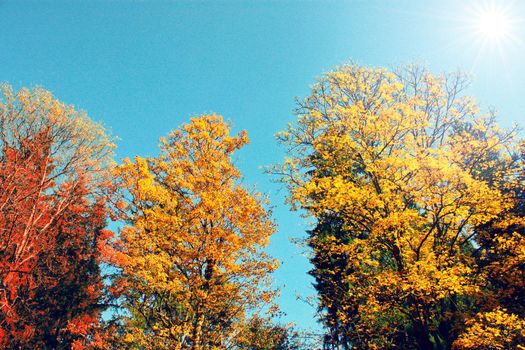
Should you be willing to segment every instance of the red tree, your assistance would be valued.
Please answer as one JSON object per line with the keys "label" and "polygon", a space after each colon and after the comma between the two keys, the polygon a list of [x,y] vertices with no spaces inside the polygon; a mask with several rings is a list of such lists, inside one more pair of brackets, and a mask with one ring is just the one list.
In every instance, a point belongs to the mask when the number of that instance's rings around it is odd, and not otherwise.
{"label": "red tree", "polygon": [[94,123],[82,114],[54,99],[50,93],[41,89],[31,91],[22,89],[15,96],[8,87],[4,87],[4,98],[0,100],[0,333],[0,348],[47,348],[52,349],[93,347],[101,343],[97,331],[103,293],[103,284],[99,266],[110,235],[104,228],[107,212],[104,202],[105,173],[112,146],[100,125]]}

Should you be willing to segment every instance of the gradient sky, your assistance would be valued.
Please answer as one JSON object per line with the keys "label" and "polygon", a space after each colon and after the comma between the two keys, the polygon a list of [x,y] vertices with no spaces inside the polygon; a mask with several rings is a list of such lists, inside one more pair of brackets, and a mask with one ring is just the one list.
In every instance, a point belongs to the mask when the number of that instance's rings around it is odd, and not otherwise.
{"label": "gradient sky", "polygon": [[[284,155],[273,135],[293,120],[294,98],[307,96],[310,85],[324,72],[351,59],[363,65],[389,67],[412,62],[423,63],[436,72],[461,70],[473,74],[474,81],[469,91],[485,109],[493,105],[500,113],[500,121],[506,127],[515,122],[522,126],[525,107],[525,45],[517,38],[524,37],[525,1],[371,1],[169,1],[97,1],[37,2],[0,0],[0,79],[17,87],[40,85],[51,91],[60,99],[87,111],[92,118],[103,123],[119,138],[118,159],[135,155],[147,156],[157,153],[158,139],[193,116],[211,112],[221,114],[234,125],[234,131],[246,129],[252,142],[237,155],[236,163],[243,173],[245,182],[270,195],[279,231],[272,240],[268,251],[283,263],[275,276],[276,284],[282,287],[281,306],[286,315],[283,320],[296,322],[300,327],[315,328],[314,309],[295,297],[312,295],[311,278],[306,274],[310,267],[302,249],[290,241],[304,236],[307,223],[284,204],[285,191],[262,172],[261,167],[281,161]],[[502,40],[490,45],[483,45],[482,38],[470,27],[480,8],[505,7],[513,21],[512,27],[513,40]]]}

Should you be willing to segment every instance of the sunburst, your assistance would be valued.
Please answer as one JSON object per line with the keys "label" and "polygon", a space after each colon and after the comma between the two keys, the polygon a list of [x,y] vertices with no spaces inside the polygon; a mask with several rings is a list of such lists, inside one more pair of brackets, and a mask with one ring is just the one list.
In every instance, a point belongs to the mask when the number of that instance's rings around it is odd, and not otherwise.
{"label": "sunburst", "polygon": [[501,48],[504,46],[515,44],[518,40],[516,37],[516,28],[518,21],[513,15],[511,6],[512,2],[493,1],[491,2],[477,2],[472,9],[470,21],[471,33],[474,40],[482,43],[485,48]]}

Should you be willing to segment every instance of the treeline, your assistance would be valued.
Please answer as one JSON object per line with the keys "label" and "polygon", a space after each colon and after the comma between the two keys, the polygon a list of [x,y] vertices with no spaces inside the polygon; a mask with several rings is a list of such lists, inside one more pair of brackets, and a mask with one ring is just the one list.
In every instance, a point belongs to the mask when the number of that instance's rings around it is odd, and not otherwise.
{"label": "treeline", "polygon": [[[525,349],[525,220],[524,216],[525,142],[518,139],[517,129],[505,130],[498,126],[493,112],[482,114],[473,99],[463,95],[469,80],[461,74],[433,75],[417,65],[390,71],[349,64],[323,75],[311,89],[311,95],[297,102],[296,121],[277,136],[287,150],[287,158],[268,172],[288,186],[290,207],[306,211],[317,222],[304,241],[310,247],[320,318],[325,334],[320,345],[309,343],[291,326],[274,321],[279,313],[270,277],[279,264],[263,251],[275,229],[266,197],[241,184],[241,175],[232,162],[232,155],[249,141],[245,132],[232,136],[230,126],[218,115],[199,116],[161,139],[159,156],[113,162],[114,142],[102,126],[40,88],[15,91],[4,85],[0,106],[0,349],[297,349],[318,346],[327,349]],[[117,233],[107,229],[111,220],[121,223]]]}

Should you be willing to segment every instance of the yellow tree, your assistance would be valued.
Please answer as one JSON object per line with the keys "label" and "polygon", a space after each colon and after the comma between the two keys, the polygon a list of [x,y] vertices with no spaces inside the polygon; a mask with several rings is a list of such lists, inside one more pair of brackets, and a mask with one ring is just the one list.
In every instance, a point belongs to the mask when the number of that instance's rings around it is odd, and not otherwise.
{"label": "yellow tree", "polygon": [[[517,151],[514,133],[501,130],[490,116],[481,116],[472,99],[461,95],[469,81],[461,74],[435,76],[414,65],[394,72],[351,65],[346,65],[324,75],[312,88],[311,95],[298,103],[296,123],[277,136],[288,148],[289,158],[275,170],[289,186],[292,206],[306,210],[317,219],[318,225],[310,234],[309,244],[313,249],[314,275],[329,332],[326,345],[343,348],[378,349],[398,348],[413,349],[448,349],[464,327],[466,319],[471,319],[492,290],[481,257],[496,246],[483,244],[480,228],[494,223],[511,212],[518,202],[513,191],[505,190],[505,183],[515,183],[517,170],[524,167],[516,158]],[[511,231],[510,237],[522,237],[523,233]]]}
{"label": "yellow tree", "polygon": [[223,348],[229,346],[239,331],[236,326],[242,322],[248,312],[253,313],[271,301],[273,293],[269,287],[269,275],[276,267],[276,262],[268,257],[262,250],[275,230],[270,214],[264,207],[265,201],[258,193],[246,189],[239,184],[240,174],[232,163],[231,155],[249,141],[245,132],[230,137],[230,126],[218,115],[209,115],[196,118],[161,140],[161,153],[158,157],[128,159],[116,170],[120,185],[127,199],[121,208],[129,225],[121,231],[116,265],[123,271],[119,284],[124,290],[123,305],[130,312],[125,322],[126,329],[123,341],[127,346],[148,349],[200,349]]}

